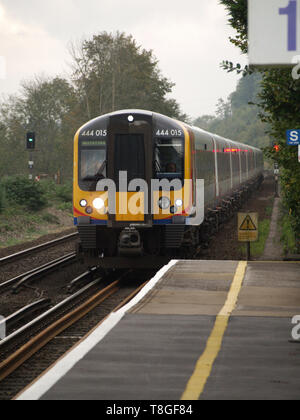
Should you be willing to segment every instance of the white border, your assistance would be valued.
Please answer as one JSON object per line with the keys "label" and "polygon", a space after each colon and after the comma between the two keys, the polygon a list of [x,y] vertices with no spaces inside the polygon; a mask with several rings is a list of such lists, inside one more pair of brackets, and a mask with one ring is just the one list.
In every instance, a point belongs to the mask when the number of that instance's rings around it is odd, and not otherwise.
{"label": "white border", "polygon": [[166,273],[168,271],[179,261],[173,259],[168,265],[164,266],[146,286],[139,292],[135,298],[131,300],[128,304],[116,312],[112,313],[107,319],[82,342],[64,357],[49,370],[38,380],[31,386],[24,391],[16,400],[20,401],[39,400],[44,395],[64,376],[81,360],[117,325],[128,311],[142,300],[156,285]]}

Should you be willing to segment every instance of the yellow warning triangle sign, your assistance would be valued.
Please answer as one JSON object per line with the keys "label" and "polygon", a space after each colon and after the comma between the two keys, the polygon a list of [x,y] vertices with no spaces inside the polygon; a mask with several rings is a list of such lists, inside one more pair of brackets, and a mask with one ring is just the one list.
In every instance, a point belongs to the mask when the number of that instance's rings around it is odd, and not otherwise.
{"label": "yellow warning triangle sign", "polygon": [[247,215],[240,227],[240,230],[245,231],[257,231],[257,228],[254,223],[250,215]]}

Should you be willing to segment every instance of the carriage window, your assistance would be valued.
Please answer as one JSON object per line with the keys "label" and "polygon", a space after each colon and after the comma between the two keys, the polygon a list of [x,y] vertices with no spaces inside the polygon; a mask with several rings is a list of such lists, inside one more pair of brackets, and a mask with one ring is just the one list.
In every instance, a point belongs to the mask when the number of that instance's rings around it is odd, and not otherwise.
{"label": "carriage window", "polygon": [[98,181],[102,179],[106,178],[107,174],[106,153],[106,141],[82,141],[80,144],[79,157],[80,155],[79,167],[79,171],[80,185],[83,190],[96,190],[96,186]]}
{"label": "carriage window", "polygon": [[93,180],[97,175],[101,176],[101,174],[104,179],[106,176],[106,165],[103,169],[100,174],[101,167],[106,159],[106,150],[102,149],[98,150],[93,149],[91,150],[81,150],[81,177],[83,181]]}
{"label": "carriage window", "polygon": [[184,143],[182,139],[173,139],[157,138],[155,142],[155,154],[154,158],[156,177],[159,179],[165,178],[170,179],[183,179],[184,173]]}

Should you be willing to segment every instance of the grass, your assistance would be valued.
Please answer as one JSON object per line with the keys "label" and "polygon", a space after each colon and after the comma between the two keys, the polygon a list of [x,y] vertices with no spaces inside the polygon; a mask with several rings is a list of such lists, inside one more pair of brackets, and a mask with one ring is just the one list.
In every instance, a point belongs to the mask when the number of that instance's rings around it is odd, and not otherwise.
{"label": "grass", "polygon": [[[32,240],[49,233],[67,228],[55,213],[56,209],[52,209],[53,215],[46,209],[39,212],[29,213],[31,212],[25,211],[22,207],[18,207],[11,210],[6,210],[2,212],[0,220],[0,248],[11,246]],[[69,213],[67,213],[67,220],[71,220]]]}
{"label": "grass", "polygon": [[38,238],[49,233],[65,229],[72,226],[72,184],[61,185],[57,185],[52,181],[42,181],[39,185],[43,200],[48,203],[47,207],[42,207],[38,210],[31,210],[25,205],[18,204],[23,203],[23,199],[16,200],[10,196],[9,191],[4,192],[3,185],[0,184],[0,248],[12,246]]}
{"label": "grass", "polygon": [[41,217],[44,222],[51,224],[55,224],[59,225],[60,223],[58,217],[56,217],[56,216],[49,213],[46,213],[41,216]]}
{"label": "grass", "polygon": [[70,215],[74,214],[71,212],[73,211],[73,207],[72,203],[64,202],[65,203],[60,203],[57,205],[57,209],[61,210],[70,214]]}
{"label": "grass", "polygon": [[272,216],[273,208],[273,203],[272,206],[268,206],[265,211],[266,216],[272,217],[270,216]]}
{"label": "grass", "polygon": [[296,239],[292,224],[291,217],[287,214],[283,214],[283,212],[280,221],[281,237],[281,241],[283,245],[285,255],[290,254],[296,254],[298,250],[297,251],[297,246]]}
{"label": "grass", "polygon": [[32,231],[27,231],[25,234],[18,238],[19,237],[13,237],[3,242],[0,242],[0,248],[12,247],[13,246],[32,241],[40,237],[49,233],[47,230],[42,230],[32,229]]}

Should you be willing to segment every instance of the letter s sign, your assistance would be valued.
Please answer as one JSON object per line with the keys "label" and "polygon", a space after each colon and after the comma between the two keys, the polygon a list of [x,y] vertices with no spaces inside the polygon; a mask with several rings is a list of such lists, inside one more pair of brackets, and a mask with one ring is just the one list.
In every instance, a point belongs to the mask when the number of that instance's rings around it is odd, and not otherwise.
{"label": "letter s sign", "polygon": [[292,338],[297,341],[300,339],[300,315],[296,316],[294,316],[292,320],[292,324],[296,324],[292,331]]}
{"label": "letter s sign", "polygon": [[291,146],[295,146],[300,144],[300,130],[287,130],[286,135],[287,133],[287,144]]}
{"label": "letter s sign", "polygon": [[297,142],[299,140],[298,135],[298,131],[292,131],[290,137],[291,141],[293,142]]}

